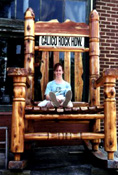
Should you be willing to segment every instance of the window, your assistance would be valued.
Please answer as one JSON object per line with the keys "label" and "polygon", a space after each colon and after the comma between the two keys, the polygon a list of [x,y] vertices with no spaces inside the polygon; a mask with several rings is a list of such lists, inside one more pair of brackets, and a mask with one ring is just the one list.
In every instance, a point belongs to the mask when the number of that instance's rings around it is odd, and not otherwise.
{"label": "window", "polygon": [[24,37],[23,39],[24,31],[24,13],[28,7],[30,7],[34,10],[35,16],[35,20],[37,21],[41,20],[42,21],[47,21],[53,19],[58,19],[60,23],[61,22],[66,21],[64,20],[69,19],[76,22],[87,22],[88,24],[88,18],[90,11],[91,6],[92,4],[92,0],[91,1],[87,0],[34,0],[0,0],[0,110],[4,110],[6,105],[8,110],[8,105],[11,105],[13,93],[12,95],[12,83],[10,78],[6,76],[6,71],[7,67],[23,67],[24,61]]}
{"label": "window", "polygon": [[24,19],[24,13],[28,7],[30,7],[34,10],[35,14],[35,18],[37,22],[38,20],[47,21],[53,19],[57,19],[61,22],[62,22],[67,19],[70,19],[76,22],[84,22],[88,21],[88,14],[89,14],[92,3],[92,0],[91,1],[87,0],[35,0],[35,2],[32,0],[1,0],[0,3],[0,18],[17,19]]}

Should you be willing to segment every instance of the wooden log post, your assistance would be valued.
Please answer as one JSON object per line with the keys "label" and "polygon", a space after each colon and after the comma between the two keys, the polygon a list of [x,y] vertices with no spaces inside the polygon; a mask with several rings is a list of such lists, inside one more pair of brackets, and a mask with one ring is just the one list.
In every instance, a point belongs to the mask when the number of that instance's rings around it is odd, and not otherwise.
{"label": "wooden log post", "polygon": [[105,78],[104,89],[105,100],[104,101],[104,109],[105,119],[104,123],[105,135],[105,149],[108,153],[108,159],[114,159],[114,153],[117,149],[117,142],[116,125],[116,106],[115,93],[116,95],[115,88],[116,79],[117,78],[113,77],[110,76]]}
{"label": "wooden log post", "polygon": [[13,103],[12,110],[12,118],[11,135],[11,150],[14,154],[14,159],[17,161],[21,160],[20,159],[20,154],[24,152],[24,121],[25,111],[25,107],[26,83],[27,72],[26,69],[16,68],[9,68],[8,73],[8,75],[13,77],[14,93]]}
{"label": "wooden log post", "polygon": [[40,68],[42,76],[41,78],[40,85],[41,83],[41,88],[42,100],[44,100],[45,99],[44,94],[45,96],[45,91],[47,84],[49,81],[49,52],[42,52],[42,57],[41,68]]}
{"label": "wooden log post", "polygon": [[69,82],[70,84],[71,82],[71,63],[70,56],[70,52],[64,52],[64,77],[65,81]]}
{"label": "wooden log post", "polygon": [[[90,19],[89,17],[90,24],[89,22],[90,32],[90,41],[89,39],[90,49],[89,53],[90,59],[90,77],[89,81],[90,87],[90,105],[93,106],[99,105],[100,101],[100,97],[99,88],[94,88],[94,84],[97,79],[99,75],[99,16],[96,10],[93,10],[90,14]],[[100,120],[96,120],[93,125],[93,132],[99,132],[100,130]],[[100,140],[94,140],[93,143],[93,148],[94,150],[98,150],[98,147]]]}
{"label": "wooden log post", "polygon": [[59,62],[59,52],[55,51],[54,53],[53,51],[53,68],[55,64]]}
{"label": "wooden log post", "polygon": [[74,67],[74,74],[75,80],[74,84],[75,94],[74,95],[75,101],[82,101],[83,87],[83,78],[82,80],[83,71],[82,56],[82,54],[78,52],[75,52],[75,56]]}
{"label": "wooden log post", "polygon": [[30,81],[30,88],[27,89],[26,99],[26,103],[29,104],[31,104],[31,102],[34,98],[34,50],[35,46],[34,33],[34,20],[35,16],[33,10],[30,8],[28,8],[25,14],[25,18],[24,35],[24,42],[25,46],[24,55],[24,66],[28,73],[28,77]]}

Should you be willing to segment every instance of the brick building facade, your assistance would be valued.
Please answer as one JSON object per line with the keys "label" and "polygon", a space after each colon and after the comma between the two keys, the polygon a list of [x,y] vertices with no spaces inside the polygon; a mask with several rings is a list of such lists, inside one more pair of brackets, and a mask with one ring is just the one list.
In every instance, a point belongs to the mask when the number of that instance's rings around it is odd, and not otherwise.
{"label": "brick building facade", "polygon": [[[118,68],[118,28],[118,0],[96,0],[95,7],[99,14],[100,20],[100,72],[101,72],[106,68]],[[118,83],[117,81],[116,88],[116,96],[117,114],[117,119],[118,117]],[[103,91],[101,91],[101,99],[103,102]],[[118,131],[118,126],[117,129]]]}

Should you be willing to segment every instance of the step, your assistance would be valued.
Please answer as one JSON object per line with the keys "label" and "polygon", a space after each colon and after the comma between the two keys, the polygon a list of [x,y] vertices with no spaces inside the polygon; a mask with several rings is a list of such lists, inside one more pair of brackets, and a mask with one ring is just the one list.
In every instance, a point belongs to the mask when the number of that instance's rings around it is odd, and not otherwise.
{"label": "step", "polygon": [[40,121],[45,120],[57,120],[61,121],[66,120],[66,121],[77,120],[85,120],[100,119],[104,119],[104,114],[26,114],[25,117],[25,119],[30,120],[42,120]]}

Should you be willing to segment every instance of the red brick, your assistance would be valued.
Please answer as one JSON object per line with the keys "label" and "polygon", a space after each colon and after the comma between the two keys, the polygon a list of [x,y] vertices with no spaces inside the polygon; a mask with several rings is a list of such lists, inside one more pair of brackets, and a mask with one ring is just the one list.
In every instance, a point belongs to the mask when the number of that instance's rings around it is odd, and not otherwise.
{"label": "red brick", "polygon": [[108,20],[106,21],[113,21],[114,23],[115,19],[111,17],[106,19]]}
{"label": "red brick", "polygon": [[110,43],[109,43],[105,42],[107,43],[102,43],[102,46],[110,46]]}
{"label": "red brick", "polygon": [[113,28],[114,30],[115,26],[113,25],[106,25],[107,28]]}
{"label": "red brick", "polygon": [[112,46],[117,47],[118,47],[118,44],[112,44]]}
{"label": "red brick", "polygon": [[99,67],[104,69],[105,68],[109,68],[109,66],[107,65],[99,65],[101,66]]}
{"label": "red brick", "polygon": [[103,7],[106,3],[102,1],[103,2],[98,1],[97,4],[97,6],[102,6],[103,4]]}
{"label": "red brick", "polygon": [[99,14],[106,13],[108,13],[104,11],[103,6],[102,9],[99,10]]}
{"label": "red brick", "polygon": [[112,11],[107,11],[108,14],[116,14],[117,16],[117,11],[114,11],[110,10]]}
{"label": "red brick", "polygon": [[111,47],[106,47],[106,49],[110,50],[114,50],[116,48],[109,46]]}
{"label": "red brick", "polygon": [[111,30],[107,28],[103,28],[102,31],[105,32],[110,32]]}
{"label": "red brick", "polygon": [[101,50],[101,53],[109,53],[109,50]]}
{"label": "red brick", "polygon": [[[115,7],[117,5],[114,3],[108,3],[107,6],[111,7]],[[113,1],[112,0],[112,2],[113,2]]]}
{"label": "red brick", "polygon": [[103,13],[104,12],[107,10],[110,10],[110,7],[102,6],[102,9],[104,9]]}
{"label": "red brick", "polygon": [[111,0],[112,3],[116,3],[117,5],[118,1],[118,0]]}
{"label": "red brick", "polygon": [[107,36],[115,36],[115,33],[109,33],[111,32],[105,34],[109,35]]}
{"label": "red brick", "polygon": [[115,32],[115,34],[118,30],[118,29],[111,29],[111,32]]}
{"label": "red brick", "polygon": [[118,11],[118,7],[116,8],[117,7],[114,8],[113,6],[112,10],[117,12]]}
{"label": "red brick", "polygon": [[107,64],[110,65],[114,65],[114,62],[106,62],[106,66]]}
{"label": "red brick", "polygon": [[118,68],[118,65],[113,65],[115,66],[111,66],[111,68]]}
{"label": "red brick", "polygon": [[105,13],[100,14],[101,16],[107,18],[105,17],[110,17],[110,14],[106,13],[108,14]]}
{"label": "red brick", "polygon": [[106,17],[100,16],[99,10],[98,12],[100,17],[100,23],[103,19],[104,22],[106,19]]}
{"label": "red brick", "polygon": [[112,22],[112,24],[118,26],[118,22]]}
{"label": "red brick", "polygon": [[118,18],[118,13],[117,15],[113,14],[115,15],[111,15],[111,17],[116,18]]}
{"label": "red brick", "polygon": [[108,58],[103,58],[102,61],[107,62],[108,61],[109,63],[110,59]]}
{"label": "red brick", "polygon": [[[112,53],[115,54],[113,53],[118,54],[118,50],[115,50],[110,52]],[[118,60],[117,59],[117,61],[118,61]]]}
{"label": "red brick", "polygon": [[117,53],[116,55],[114,54],[108,54],[105,56],[110,57],[117,56]]}

